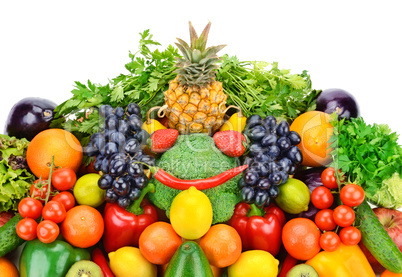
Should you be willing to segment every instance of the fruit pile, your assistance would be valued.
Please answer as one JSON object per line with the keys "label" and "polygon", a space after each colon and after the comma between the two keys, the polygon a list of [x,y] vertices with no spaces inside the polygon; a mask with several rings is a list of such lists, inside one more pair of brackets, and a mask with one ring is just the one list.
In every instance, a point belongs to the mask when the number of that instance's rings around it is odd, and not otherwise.
{"label": "fruit pile", "polygon": [[[109,87],[80,86],[85,92],[77,103],[78,89],[72,99],[59,105],[40,99],[23,100],[11,110],[6,134],[0,136],[0,276],[107,276],[175,277],[184,276],[238,277],[243,276],[286,277],[309,276],[402,276],[402,242],[401,223],[402,147],[396,143],[397,136],[382,125],[367,125],[359,114],[357,103],[350,93],[337,89],[314,91],[303,85],[307,74],[285,75],[274,66],[273,71],[250,70],[237,66],[235,72],[219,70],[220,58],[217,54],[225,45],[206,47],[210,23],[199,37],[190,23],[190,45],[180,38],[177,46],[182,55],[175,54],[174,75],[169,54],[152,56],[161,71],[167,70],[170,81],[150,98],[124,100],[151,75],[156,77],[164,74],[152,72],[140,77],[134,72],[126,78],[131,84],[112,89],[109,96]],[[35,119],[28,128],[18,128],[25,124],[22,112],[37,111]],[[246,104],[241,101],[255,101],[261,105]],[[302,99],[297,108],[291,100]],[[161,105],[153,105],[153,99],[161,100]],[[81,101],[89,95],[97,99]],[[152,117],[152,112],[157,110],[157,117]],[[237,113],[228,113],[233,107]]]}

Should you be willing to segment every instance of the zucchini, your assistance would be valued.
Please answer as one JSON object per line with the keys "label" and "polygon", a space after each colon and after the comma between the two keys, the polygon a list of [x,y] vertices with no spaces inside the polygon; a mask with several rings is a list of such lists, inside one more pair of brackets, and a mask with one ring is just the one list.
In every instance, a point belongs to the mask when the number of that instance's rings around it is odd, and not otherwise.
{"label": "zucchini", "polygon": [[402,273],[402,254],[381,223],[366,200],[363,203],[356,207],[355,214],[356,212],[356,227],[358,227],[361,233],[361,241],[382,266],[390,271],[397,273]]}
{"label": "zucchini", "polygon": [[16,227],[18,223],[22,218],[21,214],[17,214],[9,220],[6,224],[1,227],[0,228],[0,257],[1,257],[15,249],[24,243],[25,241],[18,236],[16,231]]}

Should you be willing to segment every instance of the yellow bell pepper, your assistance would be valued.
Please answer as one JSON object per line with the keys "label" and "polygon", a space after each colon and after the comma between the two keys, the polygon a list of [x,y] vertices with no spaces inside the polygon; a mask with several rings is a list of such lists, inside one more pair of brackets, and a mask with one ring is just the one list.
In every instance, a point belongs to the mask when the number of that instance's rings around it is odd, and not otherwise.
{"label": "yellow bell pepper", "polygon": [[243,115],[241,111],[240,111],[236,113],[235,113],[221,126],[220,131],[232,130],[236,131],[241,132],[243,131],[246,125],[247,118],[244,116]]}
{"label": "yellow bell pepper", "polygon": [[143,123],[142,128],[143,129],[149,133],[150,135],[155,131],[161,129],[165,129],[167,128],[158,121],[154,119],[148,119]]}
{"label": "yellow bell pepper", "polygon": [[164,105],[163,107],[161,107],[157,106],[150,109],[147,113],[147,118],[143,124],[142,127],[143,131],[144,130],[150,135],[155,131],[161,129],[165,129],[167,128],[158,121],[150,118],[150,113],[155,110],[159,110],[158,115],[159,116],[165,109]]}
{"label": "yellow bell pepper", "polygon": [[331,252],[327,251],[323,251],[319,253],[311,259],[306,262],[306,264],[311,265],[316,270],[320,277],[358,277],[375,277],[376,275],[373,270],[367,259],[358,245],[350,246],[345,245],[341,243],[341,244],[336,250]]}

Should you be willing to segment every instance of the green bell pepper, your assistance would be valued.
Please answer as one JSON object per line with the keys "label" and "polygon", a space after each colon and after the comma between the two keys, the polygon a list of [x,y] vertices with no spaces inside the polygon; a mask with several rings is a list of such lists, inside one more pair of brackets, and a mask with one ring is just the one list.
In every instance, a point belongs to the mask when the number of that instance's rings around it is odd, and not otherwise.
{"label": "green bell pepper", "polygon": [[65,241],[57,240],[51,243],[43,243],[36,239],[35,240],[29,241],[25,245],[21,255],[19,264],[20,272],[20,277],[41,277],[45,276],[60,277],[64,277],[72,265],[76,262],[82,260],[90,260],[91,256],[88,250],[79,248],[75,248]]}

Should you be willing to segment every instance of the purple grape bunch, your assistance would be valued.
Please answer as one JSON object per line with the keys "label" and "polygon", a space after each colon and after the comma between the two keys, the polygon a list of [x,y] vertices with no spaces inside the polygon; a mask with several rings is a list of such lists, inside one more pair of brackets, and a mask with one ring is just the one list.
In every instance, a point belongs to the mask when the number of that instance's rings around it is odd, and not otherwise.
{"label": "purple grape bunch", "polygon": [[264,118],[256,114],[251,116],[247,120],[245,129],[243,132],[248,139],[250,143],[247,154],[243,161],[248,167],[239,181],[239,185],[241,189],[242,200],[248,203],[253,203],[261,207],[269,205],[273,199],[277,197],[279,193],[279,186],[287,182],[289,175],[293,175],[303,159],[302,152],[297,146],[301,141],[300,135],[294,131],[290,131],[290,127],[288,121],[282,121],[278,123],[276,118],[271,115]]}
{"label": "purple grape bunch", "polygon": [[141,110],[137,103],[130,103],[125,110],[121,107],[114,108],[107,104],[103,105],[99,107],[99,114],[104,120],[103,126],[98,132],[93,134],[84,150],[85,154],[91,157],[96,157],[94,164],[94,169],[103,173],[98,182],[100,188],[106,190],[106,201],[110,203],[117,203],[124,208],[128,206],[140,197],[142,189],[148,184],[149,180],[144,171],[143,165],[137,162],[144,163],[148,165],[155,165],[155,159],[145,153],[142,149],[142,145],[146,144],[149,134],[141,128],[142,124]]}

